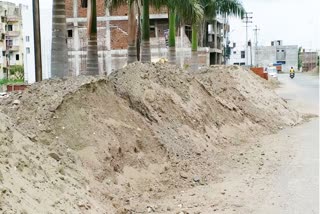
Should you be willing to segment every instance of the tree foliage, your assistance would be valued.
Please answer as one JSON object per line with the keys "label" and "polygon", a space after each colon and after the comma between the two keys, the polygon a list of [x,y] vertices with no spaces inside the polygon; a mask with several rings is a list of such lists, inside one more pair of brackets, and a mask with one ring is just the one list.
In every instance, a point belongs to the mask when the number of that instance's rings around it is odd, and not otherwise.
{"label": "tree foliage", "polygon": [[9,67],[11,68],[10,69],[9,71],[10,75],[10,79],[23,80],[24,76],[24,66],[22,65],[13,65]]}

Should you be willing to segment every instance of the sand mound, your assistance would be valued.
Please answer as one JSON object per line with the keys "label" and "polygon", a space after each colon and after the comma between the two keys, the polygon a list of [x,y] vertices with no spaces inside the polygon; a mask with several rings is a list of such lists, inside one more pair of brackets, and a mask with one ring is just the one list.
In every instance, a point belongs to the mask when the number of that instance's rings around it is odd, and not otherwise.
{"label": "sand mound", "polygon": [[[155,198],[160,198],[170,192],[217,179],[216,163],[220,161],[215,156],[228,145],[245,143],[247,138],[276,131],[282,126],[293,125],[300,121],[299,114],[293,110],[269,88],[266,82],[249,71],[236,66],[218,66],[207,68],[195,73],[190,73],[167,64],[137,64],[130,65],[112,74],[109,78],[99,77],[81,77],[64,80],[50,80],[35,84],[22,93],[12,94],[0,101],[0,110],[10,118],[0,117],[1,124],[6,124],[0,129],[1,151],[4,155],[1,159],[2,186],[7,189],[1,197],[3,211],[34,213],[35,208],[53,213],[57,210],[68,213],[88,212],[93,213],[112,213],[145,212],[148,201]],[[18,181],[10,180],[14,177],[19,177]],[[26,185],[28,189],[22,190]]]}

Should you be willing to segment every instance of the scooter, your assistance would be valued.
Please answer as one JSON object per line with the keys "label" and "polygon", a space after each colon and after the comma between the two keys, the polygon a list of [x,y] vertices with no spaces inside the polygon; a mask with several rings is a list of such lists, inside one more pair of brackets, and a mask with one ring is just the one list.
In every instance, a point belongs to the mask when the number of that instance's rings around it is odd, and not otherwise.
{"label": "scooter", "polygon": [[295,73],[290,73],[290,78],[293,79],[295,75]]}

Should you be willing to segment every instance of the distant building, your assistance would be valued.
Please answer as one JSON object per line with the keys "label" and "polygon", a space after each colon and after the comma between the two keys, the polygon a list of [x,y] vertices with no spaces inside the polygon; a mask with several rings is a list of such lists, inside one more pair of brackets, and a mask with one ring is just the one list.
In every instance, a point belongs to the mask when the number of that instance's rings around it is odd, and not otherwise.
{"label": "distant building", "polygon": [[230,55],[230,61],[229,59],[228,64],[235,65],[239,65],[243,66],[246,65],[246,57],[249,57],[247,56],[246,55],[246,47],[235,43],[233,43],[231,48]]}
{"label": "distant building", "polygon": [[0,79],[9,77],[10,66],[17,65],[23,65],[24,50],[23,39],[23,32],[22,17],[21,12],[22,6],[17,6],[13,3],[5,2],[0,1],[0,14],[1,18],[0,23]]}
{"label": "distant building", "polygon": [[303,51],[300,55],[302,63],[302,71],[304,72],[313,70],[317,66],[318,54],[317,52],[307,52]]}
{"label": "distant building", "polygon": [[21,6],[22,22],[23,30],[24,50],[24,59],[23,57],[24,63],[24,81],[27,83],[34,83],[35,81],[35,66],[34,51],[34,47],[33,26],[33,21],[32,23],[33,18],[33,14],[31,9],[27,6]]}
{"label": "distant building", "polygon": [[[105,72],[109,73],[113,70],[118,69],[126,65],[127,61],[128,13],[128,6],[124,5],[116,9],[109,10],[105,5],[105,0],[97,0],[98,51],[99,61],[99,73]],[[87,19],[86,8],[81,8],[81,1],[65,0],[66,5],[67,27],[69,59],[69,72],[73,75],[77,75],[83,71],[86,67],[87,33]],[[201,40],[198,51],[199,55],[198,59],[199,65],[219,64],[223,63],[224,38],[229,29],[228,24],[222,19],[218,17],[213,24],[205,23],[204,28],[205,31],[199,40]],[[151,61],[157,61],[163,57],[167,58],[167,45],[166,37],[169,28],[168,19],[168,11],[166,7],[156,10],[150,7],[150,32],[151,54]],[[191,40],[192,30],[191,25],[186,24],[177,29],[176,45],[177,63],[181,65],[190,63],[191,53]],[[215,34],[214,30],[218,31]]]}
{"label": "distant building", "polygon": [[270,46],[259,46],[255,47],[254,44],[250,44],[253,46],[248,48],[248,56],[246,56],[246,49],[245,45],[240,46],[232,45],[234,46],[231,50],[231,55],[230,59],[229,64],[238,65],[245,65],[248,57],[248,66],[253,65],[251,66],[266,67],[275,64],[282,64],[282,71],[288,71],[292,66],[296,71],[298,67],[298,45],[284,45],[281,40],[276,40],[272,41]]}
{"label": "distant building", "polygon": [[292,66],[295,70],[298,70],[298,46],[296,45],[284,45],[282,41],[282,40],[271,41],[271,46],[258,46],[254,54],[254,65],[261,67],[263,66],[264,67],[275,64],[282,64],[282,71],[289,71]]}

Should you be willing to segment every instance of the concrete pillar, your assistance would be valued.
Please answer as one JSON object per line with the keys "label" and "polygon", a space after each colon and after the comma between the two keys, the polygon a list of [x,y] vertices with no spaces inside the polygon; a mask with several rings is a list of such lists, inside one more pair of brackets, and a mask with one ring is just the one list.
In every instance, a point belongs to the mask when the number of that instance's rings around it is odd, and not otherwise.
{"label": "concrete pillar", "polygon": [[[110,22],[108,19],[106,22],[106,50],[105,59],[106,69],[107,69],[106,71],[109,75],[112,71],[112,66],[111,45],[111,37],[110,26]],[[110,13],[109,8],[106,8],[106,17],[110,17]]]}
{"label": "concrete pillar", "polygon": [[[218,35],[217,22],[215,18],[214,22],[213,26],[214,24],[214,48],[217,49],[217,38],[218,40],[217,33]],[[214,64],[217,64],[218,62],[218,55],[215,51],[215,55],[214,53],[215,57]]]}
{"label": "concrete pillar", "polygon": [[[80,52],[80,46],[79,33],[78,22],[75,20],[73,24],[74,25],[73,32],[74,51],[75,55],[74,56],[74,62],[73,62],[75,66],[75,75],[78,76],[80,72],[80,60],[79,56]],[[73,0],[73,17],[76,18],[78,17],[78,2],[77,0]]]}
{"label": "concrete pillar", "polygon": [[180,59],[180,66],[183,67],[184,65],[184,60],[185,56],[184,52],[185,53],[183,49],[184,47],[184,42],[185,26],[183,25],[181,25],[180,30],[180,54],[178,54],[178,56]]}

